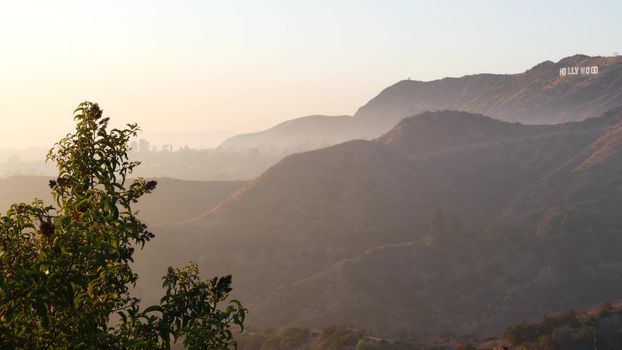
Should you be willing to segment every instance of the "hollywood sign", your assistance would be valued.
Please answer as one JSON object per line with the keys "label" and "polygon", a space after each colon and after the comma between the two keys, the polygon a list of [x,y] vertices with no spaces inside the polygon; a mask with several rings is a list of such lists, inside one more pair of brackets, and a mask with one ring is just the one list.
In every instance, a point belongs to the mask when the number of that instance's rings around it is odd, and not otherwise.
{"label": "hollywood sign", "polygon": [[560,68],[559,74],[560,76],[573,75],[593,75],[598,74],[599,71],[598,66],[586,66],[578,67],[580,66],[576,66],[574,67],[566,67]]}

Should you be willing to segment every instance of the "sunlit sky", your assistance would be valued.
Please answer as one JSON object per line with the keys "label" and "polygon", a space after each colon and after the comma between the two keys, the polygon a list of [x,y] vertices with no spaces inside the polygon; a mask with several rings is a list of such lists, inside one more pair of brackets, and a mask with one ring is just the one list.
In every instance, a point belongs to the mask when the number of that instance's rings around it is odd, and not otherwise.
{"label": "sunlit sky", "polygon": [[544,60],[556,60],[573,54],[608,55],[622,50],[622,1],[418,1],[366,0],[200,1],[0,1],[0,148],[33,146],[46,147],[72,128],[72,111],[81,100],[97,101],[116,123],[138,122],[146,134],[212,131],[246,132],[264,129],[284,120],[311,114],[351,114],[384,88],[402,79],[426,80],[484,72],[517,74]]}

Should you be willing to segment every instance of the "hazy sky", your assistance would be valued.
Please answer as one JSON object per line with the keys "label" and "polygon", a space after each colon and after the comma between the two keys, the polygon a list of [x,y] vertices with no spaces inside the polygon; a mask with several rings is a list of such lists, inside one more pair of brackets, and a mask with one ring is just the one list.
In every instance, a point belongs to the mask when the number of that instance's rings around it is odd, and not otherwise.
{"label": "hazy sky", "polygon": [[116,123],[137,121],[146,133],[178,133],[217,130],[245,132],[267,128],[281,121],[309,114],[350,114],[387,86],[406,78],[426,80],[484,72],[517,74],[546,59],[556,60],[572,54],[609,55],[622,49],[622,1],[390,1],[339,0],[227,1],[0,1],[0,147],[47,146],[72,129],[71,112],[81,100],[97,101]]}

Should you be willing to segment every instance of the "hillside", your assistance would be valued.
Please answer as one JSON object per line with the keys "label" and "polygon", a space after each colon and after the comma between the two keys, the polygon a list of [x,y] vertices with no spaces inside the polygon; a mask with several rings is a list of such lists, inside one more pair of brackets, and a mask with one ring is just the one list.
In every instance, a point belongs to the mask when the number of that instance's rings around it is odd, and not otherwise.
{"label": "hillside", "polygon": [[[530,319],[554,310],[583,307],[622,296],[622,283],[616,278],[622,271],[622,262],[616,253],[622,246],[619,221],[619,176],[621,163],[617,138],[622,112],[619,108],[597,118],[555,125],[525,125],[499,121],[481,115],[451,111],[424,113],[404,120],[392,130],[375,141],[353,141],[315,151],[290,155],[200,218],[182,224],[160,227],[160,238],[142,255],[141,272],[163,271],[167,265],[194,259],[212,273],[234,273],[237,292],[251,310],[249,324],[266,327],[319,326],[329,323],[351,325],[384,333],[411,331],[417,336],[431,336],[448,330],[472,335],[496,332],[519,320]],[[427,239],[433,225],[444,234],[431,243]],[[144,281],[143,289],[157,288],[157,280]],[[444,214],[436,223],[433,219],[438,212]]]}
{"label": "hillside", "polygon": [[[338,117],[314,116],[290,120],[265,131],[249,134],[238,135],[225,141],[220,147],[224,149],[255,149],[280,153],[290,153],[298,151],[309,150],[358,138],[371,139],[388,131],[402,119],[425,111],[456,110],[478,113],[500,120],[533,124],[543,124],[576,121],[597,116],[617,106],[622,104],[622,57],[591,57],[583,55],[574,55],[555,62],[545,61],[522,73],[512,74],[480,74],[429,81],[405,80],[388,87],[358,110],[353,117],[344,116]],[[560,76],[560,67],[599,66],[598,74],[588,75]]]}

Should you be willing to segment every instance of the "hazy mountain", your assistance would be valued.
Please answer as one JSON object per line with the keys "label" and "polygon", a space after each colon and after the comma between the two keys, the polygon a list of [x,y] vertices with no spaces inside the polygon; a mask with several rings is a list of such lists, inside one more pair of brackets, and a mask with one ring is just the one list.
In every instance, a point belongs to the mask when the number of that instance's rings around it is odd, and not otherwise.
{"label": "hazy mountain", "polygon": [[[622,261],[617,253],[622,246],[619,212],[622,162],[619,138],[622,118],[622,108],[596,118],[557,125],[520,125],[462,112],[430,112],[406,119],[376,141],[353,141],[311,152],[290,155],[203,216],[183,224],[159,227],[159,238],[142,255],[141,272],[155,275],[141,287],[147,299],[167,264],[177,264],[189,260],[199,261],[207,273],[234,273],[236,291],[251,310],[251,325],[269,327],[344,324],[381,332],[413,332],[417,335],[433,335],[445,331],[483,334],[495,332],[521,319],[533,319],[555,310],[586,306],[622,296]],[[444,213],[435,229],[444,233],[437,242],[426,239],[437,212]]]}
{"label": "hazy mountain", "polygon": [[[294,119],[262,132],[239,135],[225,141],[220,147],[227,149],[249,149],[253,148],[281,153],[313,149],[358,138],[374,138],[386,132],[402,119],[422,112],[450,109],[484,114],[496,119],[534,124],[543,124],[576,121],[595,116],[622,104],[622,57],[594,57],[575,55],[556,62],[545,61],[522,73],[516,74],[480,74],[429,81],[404,80],[385,89],[356,112],[353,117],[334,117],[316,116]],[[598,75],[572,75],[560,76],[560,69],[567,67],[585,67],[598,66]]]}
{"label": "hazy mountain", "polygon": [[[373,139],[389,131],[402,119],[425,111],[458,110],[482,114],[500,120],[537,124],[577,121],[596,116],[622,103],[622,57],[592,57],[576,55],[562,59],[557,63],[546,61],[520,74],[480,74],[424,82],[413,80],[401,81],[385,89],[351,116],[330,116],[312,115],[287,121],[267,130],[230,137],[216,148],[204,148],[220,137],[224,138],[225,133],[198,132],[194,133],[163,133],[146,135],[158,148],[143,140],[136,144],[131,156],[144,162],[136,174],[149,177],[170,177],[188,180],[247,180],[257,177],[288,154],[317,149],[356,139]],[[4,152],[6,160],[0,163],[0,177],[25,174],[32,175],[53,175],[53,165],[43,163],[43,153],[39,156],[42,161],[31,161],[36,153]],[[599,69],[597,74],[560,76],[560,69],[571,67],[595,67]],[[183,145],[204,146],[200,148],[188,148]]]}
{"label": "hazy mountain", "polygon": [[[455,78],[446,78],[430,82],[410,81],[402,81],[386,89],[358,110],[354,117],[374,120],[381,119],[393,124],[401,119],[426,110],[453,109],[485,114],[496,119],[539,124],[581,120],[587,118],[597,116],[606,111],[622,104],[622,57],[591,57],[583,55],[575,55],[563,59],[557,62],[545,61],[522,73],[502,75],[494,74],[479,74]],[[598,74],[586,75],[560,76],[560,69],[567,67],[590,67],[599,66]]]}

